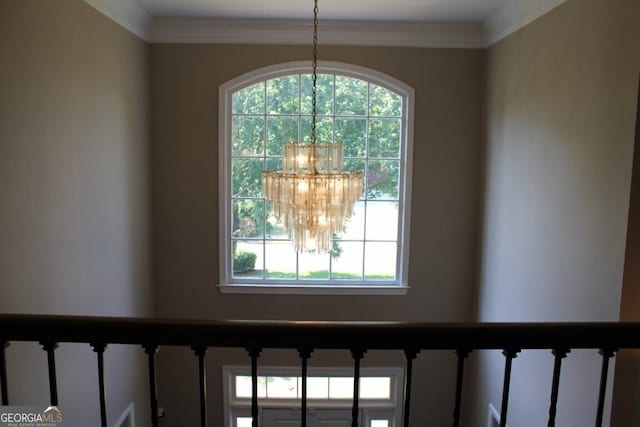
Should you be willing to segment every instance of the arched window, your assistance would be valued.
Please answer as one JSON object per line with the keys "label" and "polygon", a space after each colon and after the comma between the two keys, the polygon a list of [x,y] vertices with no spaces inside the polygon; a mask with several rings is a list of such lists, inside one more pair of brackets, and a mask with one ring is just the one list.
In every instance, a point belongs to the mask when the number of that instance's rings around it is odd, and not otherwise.
{"label": "arched window", "polygon": [[317,141],[342,141],[345,147],[345,170],[365,170],[365,190],[343,234],[335,237],[331,254],[296,254],[287,234],[271,213],[271,208],[262,196],[261,171],[281,168],[282,143],[293,141],[310,141],[312,84],[310,63],[305,61],[276,65],[253,71],[227,82],[220,87],[219,155],[220,209],[220,285],[223,292],[402,293],[407,287],[410,202],[413,90],[404,83],[377,71],[344,63],[320,62],[318,68]]}

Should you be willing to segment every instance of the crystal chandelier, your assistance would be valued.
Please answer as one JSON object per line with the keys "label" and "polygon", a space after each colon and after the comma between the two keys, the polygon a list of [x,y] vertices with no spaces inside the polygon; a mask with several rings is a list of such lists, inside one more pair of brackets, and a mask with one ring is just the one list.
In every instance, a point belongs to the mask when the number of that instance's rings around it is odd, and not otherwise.
{"label": "crystal chandelier", "polygon": [[283,223],[289,234],[296,252],[308,252],[325,253],[331,251],[333,235],[343,233],[346,220],[352,216],[354,204],[360,198],[363,188],[363,171],[347,172],[343,171],[343,144],[338,142],[328,143],[316,143],[317,56],[318,0],[314,1],[312,96],[312,130],[310,143],[292,142],[285,143],[283,147],[283,171],[264,171],[262,177],[263,193],[266,200],[272,202],[275,216]]}

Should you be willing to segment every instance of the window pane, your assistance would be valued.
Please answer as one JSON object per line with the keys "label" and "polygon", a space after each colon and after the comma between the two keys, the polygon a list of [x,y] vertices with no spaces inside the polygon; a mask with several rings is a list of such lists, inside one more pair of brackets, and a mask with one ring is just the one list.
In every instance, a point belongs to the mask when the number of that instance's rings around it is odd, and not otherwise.
{"label": "window pane", "polygon": [[298,120],[296,117],[280,116],[271,116],[267,118],[267,155],[274,156],[282,156],[282,147],[285,142],[296,142],[298,139]]}
{"label": "window pane", "polygon": [[[252,425],[252,418],[250,417],[237,417],[236,420],[236,427],[251,427]],[[372,427],[374,427],[373,424]]]}
{"label": "window pane", "polygon": [[297,398],[297,377],[267,377],[267,398]]}
{"label": "window pane", "polygon": [[400,117],[402,110],[402,98],[388,89],[372,84],[370,86],[370,115],[373,116]]}
{"label": "window pane", "polygon": [[[236,397],[241,398],[252,398],[252,380],[250,376],[236,376],[235,379]],[[263,376],[258,376],[258,397],[262,398],[266,397],[266,378]]]}
{"label": "window pane", "polygon": [[365,242],[365,279],[374,280],[390,280],[395,279],[397,243],[375,242]]}
{"label": "window pane", "polygon": [[344,164],[344,170],[347,171],[353,172],[354,171],[364,171],[365,167],[365,161],[363,160],[357,160],[345,159]]}
{"label": "window pane", "polygon": [[232,144],[233,155],[253,156],[258,155],[262,155],[264,144],[264,119],[261,117],[247,116],[234,116],[232,128]]}
{"label": "window pane", "polygon": [[[387,420],[372,420],[371,423],[371,427],[389,427],[389,421]],[[248,427],[250,427],[249,425]]]}
{"label": "window pane", "polygon": [[367,82],[354,78],[342,76],[336,76],[336,115],[361,115],[363,116],[367,114]]}
{"label": "window pane", "polygon": [[288,234],[281,221],[279,221],[274,214],[273,207],[271,202],[266,202],[267,215],[266,228],[266,238],[269,239],[288,240]]}
{"label": "window pane", "polygon": [[391,395],[390,384],[390,377],[362,377],[360,380],[360,398],[365,399],[390,399]]}
{"label": "window pane", "polygon": [[368,164],[366,179],[367,190],[366,194],[368,199],[398,199],[399,171],[399,161],[391,160],[370,160]]}
{"label": "window pane", "polygon": [[335,119],[336,131],[335,140],[343,143],[344,147],[344,157],[365,157],[366,153],[366,119],[355,119]]}
{"label": "window pane", "polygon": [[[329,381],[327,377],[307,377],[307,397],[311,399],[327,399],[329,395]],[[301,394],[301,387],[300,392]]]}
{"label": "window pane", "polygon": [[264,163],[262,159],[250,159],[234,158],[232,161],[232,191],[234,197],[260,197],[262,194],[262,172]]}
{"label": "window pane", "polygon": [[343,240],[364,240],[365,209],[365,205],[364,201],[359,201],[355,203],[352,217],[346,222],[344,232],[337,236],[338,239]]}
{"label": "window pane", "polygon": [[[333,142],[333,119],[329,118],[317,118],[316,123],[316,141],[320,143]],[[306,142],[311,142],[312,124],[312,118],[309,116],[302,116],[300,122],[300,132],[302,140]]]}
{"label": "window pane", "polygon": [[245,398],[251,398],[251,392],[252,386],[251,381],[251,377],[245,376],[235,376],[235,393],[236,397]]}
{"label": "window pane", "polygon": [[[316,111],[318,115],[333,115],[333,75],[327,75],[319,74],[317,77],[317,92]],[[301,106],[302,114],[312,114],[312,76],[308,74],[301,76],[302,94],[302,104]]]}
{"label": "window pane", "polygon": [[264,203],[263,199],[237,199],[232,202],[232,238],[263,237],[264,227]]}
{"label": "window pane", "polygon": [[296,279],[296,254],[290,242],[288,241],[266,241],[266,277],[269,278],[292,279]]}
{"label": "window pane", "polygon": [[398,202],[393,201],[389,202],[382,202],[371,201],[367,203],[366,240],[390,240],[397,241],[397,236]]}
{"label": "window pane", "polygon": [[282,157],[268,157],[266,160],[266,165],[265,170],[273,171],[282,170]]}
{"label": "window pane", "polygon": [[265,82],[260,82],[234,93],[232,97],[232,110],[233,114],[264,114],[265,110]]}
{"label": "window pane", "polygon": [[329,279],[329,262],[330,254],[300,253],[298,257],[299,261],[299,279],[303,280],[308,279]]}
{"label": "window pane", "polygon": [[349,399],[353,397],[353,384],[354,382],[353,377],[329,377],[329,399]]}
{"label": "window pane", "polygon": [[371,119],[369,133],[369,158],[399,158],[400,152],[400,140],[401,142],[400,128],[401,124],[399,119]]}
{"label": "window pane", "polygon": [[240,278],[245,277],[250,278],[262,278],[263,272],[263,240],[257,240],[247,241],[239,240],[235,240],[232,242],[233,250],[233,258],[232,262],[233,278]]}
{"label": "window pane", "polygon": [[340,249],[333,252],[340,252],[339,256],[334,256],[332,259],[332,278],[337,279],[362,279],[363,259],[363,253],[364,247],[362,242],[352,242],[336,241],[334,246]]}
{"label": "window pane", "polygon": [[267,81],[267,114],[297,114],[299,110],[299,75],[289,75]]}

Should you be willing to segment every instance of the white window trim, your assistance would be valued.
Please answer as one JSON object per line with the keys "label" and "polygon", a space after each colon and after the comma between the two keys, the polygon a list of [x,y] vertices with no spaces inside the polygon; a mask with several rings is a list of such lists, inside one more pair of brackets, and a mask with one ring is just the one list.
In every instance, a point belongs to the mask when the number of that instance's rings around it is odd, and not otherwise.
{"label": "white window trim", "polygon": [[[382,376],[391,378],[391,394],[390,399],[360,399],[359,407],[363,412],[363,418],[365,425],[378,416],[391,416],[391,426],[400,426],[404,388],[404,369],[400,367],[377,367],[373,368],[363,367],[360,371],[360,377]],[[237,375],[251,376],[250,366],[223,366],[223,395],[225,427],[233,427],[235,416],[250,416],[251,399],[240,399],[234,397],[235,385],[233,379]],[[352,399],[309,399],[307,403],[309,409],[318,408],[347,409],[352,407]],[[259,398],[258,402],[260,410],[264,408],[300,408],[300,399],[264,398]],[[353,368],[337,367],[309,367],[307,376],[353,376]],[[301,376],[300,367],[282,367],[271,366],[258,368],[258,376]]]}
{"label": "white window trim", "polygon": [[231,264],[231,179],[231,135],[232,93],[259,82],[291,74],[312,73],[310,61],[294,61],[256,69],[237,77],[221,85],[219,89],[219,133],[218,137],[219,199],[219,262],[220,282],[218,287],[222,293],[341,295],[405,295],[409,288],[408,281],[410,234],[412,166],[413,166],[413,140],[415,92],[411,87],[401,81],[381,72],[368,68],[346,63],[330,61],[319,61],[317,70],[318,74],[337,74],[361,79],[393,91],[403,97],[403,141],[402,148],[403,174],[399,177],[398,224],[398,249],[396,269],[398,276],[395,281],[361,281],[351,280],[343,282],[321,283],[306,279],[304,284],[273,281],[268,283],[241,283],[232,279]]}

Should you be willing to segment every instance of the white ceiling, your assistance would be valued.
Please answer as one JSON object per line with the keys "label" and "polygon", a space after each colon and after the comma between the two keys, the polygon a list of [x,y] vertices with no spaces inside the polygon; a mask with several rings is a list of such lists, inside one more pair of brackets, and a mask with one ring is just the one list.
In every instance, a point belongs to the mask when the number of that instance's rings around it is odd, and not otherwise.
{"label": "white ceiling", "polygon": [[[321,19],[340,20],[395,21],[413,21],[432,22],[436,21],[459,22],[482,22],[496,10],[513,0],[319,0],[319,14]],[[313,2],[309,0],[182,0],[135,0],[148,14],[154,17],[224,18],[306,19],[312,16]]]}

